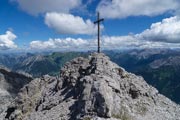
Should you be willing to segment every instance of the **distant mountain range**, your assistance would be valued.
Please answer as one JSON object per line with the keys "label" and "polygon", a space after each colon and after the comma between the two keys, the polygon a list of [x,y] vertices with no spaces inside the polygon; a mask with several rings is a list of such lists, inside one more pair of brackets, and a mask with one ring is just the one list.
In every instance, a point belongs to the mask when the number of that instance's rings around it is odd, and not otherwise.
{"label": "distant mountain range", "polygon": [[[142,50],[138,50],[120,51],[104,51],[105,54],[110,57],[111,60],[124,68],[129,72],[135,73],[135,74],[143,76],[148,83],[156,87],[160,92],[161,93],[170,98],[174,101],[178,103],[180,103],[180,97],[178,92],[180,91],[180,52],[179,50],[159,49],[146,49]],[[58,75],[60,71],[59,71],[62,66],[68,61],[76,57],[82,56],[86,58],[89,53],[83,52],[53,52],[55,53],[37,54],[33,54],[29,53],[25,54],[2,54],[0,57],[0,64],[9,68],[13,70],[14,71],[16,71],[24,73],[24,72],[33,75],[33,77],[39,77],[42,75],[48,74],[53,75]]]}
{"label": "distant mountain range", "polygon": [[39,77],[43,75],[49,74],[52,75],[56,75],[58,74],[60,69],[65,63],[66,62],[76,57],[81,56],[86,56],[87,54],[88,53],[74,52],[61,53],[55,52],[54,53],[48,54],[33,54],[29,53],[23,54],[2,54],[0,57],[0,65],[3,66],[4,66],[14,71],[22,73],[26,73],[30,74],[34,77]]}

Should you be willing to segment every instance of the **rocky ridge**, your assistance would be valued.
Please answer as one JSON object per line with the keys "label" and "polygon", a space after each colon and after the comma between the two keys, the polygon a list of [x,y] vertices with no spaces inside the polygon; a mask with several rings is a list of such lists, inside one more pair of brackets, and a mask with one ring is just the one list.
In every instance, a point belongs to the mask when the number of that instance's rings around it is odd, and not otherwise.
{"label": "rocky ridge", "polygon": [[3,118],[5,120],[180,120],[180,106],[169,100],[169,99],[158,93],[156,89],[151,86],[147,84],[143,78],[127,72],[122,68],[110,61],[108,57],[101,53],[101,54],[93,53],[95,54],[90,55],[88,59],[82,58],[83,57],[76,58],[66,64],[61,70],[59,77],[42,76],[42,78],[38,78],[32,81],[21,90],[18,95],[14,101],[8,108]]}

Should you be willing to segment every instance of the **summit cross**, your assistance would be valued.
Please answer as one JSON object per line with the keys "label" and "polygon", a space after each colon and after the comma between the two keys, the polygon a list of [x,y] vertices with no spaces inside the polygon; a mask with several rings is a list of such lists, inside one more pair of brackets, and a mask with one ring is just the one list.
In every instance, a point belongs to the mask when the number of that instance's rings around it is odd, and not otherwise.
{"label": "summit cross", "polygon": [[102,17],[100,20],[100,13],[98,11],[97,19],[98,20],[94,22],[94,24],[98,24],[98,48],[97,52],[100,53],[100,22],[104,21],[104,19]]}

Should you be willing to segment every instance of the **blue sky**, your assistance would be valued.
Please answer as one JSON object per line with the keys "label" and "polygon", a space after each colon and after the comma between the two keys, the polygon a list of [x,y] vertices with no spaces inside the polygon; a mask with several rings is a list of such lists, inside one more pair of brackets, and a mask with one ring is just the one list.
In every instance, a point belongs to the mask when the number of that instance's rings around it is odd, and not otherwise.
{"label": "blue sky", "polygon": [[85,49],[90,50],[96,48],[96,31],[97,26],[92,23],[96,18],[97,11],[99,11],[101,15],[106,20],[101,24],[102,34],[102,49],[110,49],[114,48],[118,49],[125,48],[163,48],[180,48],[180,26],[179,11],[180,9],[179,0],[168,0],[164,1],[152,0],[129,0],[131,1],[123,0],[53,0],[0,0],[0,51],[9,50],[21,50],[25,49],[30,50],[83,50]]}

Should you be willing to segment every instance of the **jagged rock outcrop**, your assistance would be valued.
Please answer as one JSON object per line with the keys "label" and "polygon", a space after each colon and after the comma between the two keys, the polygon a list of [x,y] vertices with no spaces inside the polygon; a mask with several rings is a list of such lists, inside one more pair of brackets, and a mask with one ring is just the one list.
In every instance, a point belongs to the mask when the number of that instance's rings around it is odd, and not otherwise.
{"label": "jagged rock outcrop", "polygon": [[1,66],[0,69],[0,117],[1,119],[1,115],[3,111],[7,109],[7,105],[9,105],[9,104],[15,97],[19,91],[24,85],[29,83],[32,79],[32,77],[30,76],[25,75],[18,73],[13,72],[6,68]]}
{"label": "jagged rock outcrop", "polygon": [[4,119],[11,120],[180,120],[180,106],[169,100],[169,99],[158,93],[156,89],[146,83],[143,78],[127,72],[122,68],[110,61],[108,57],[101,53],[101,54],[94,53],[87,59],[81,57],[74,59],[66,64],[61,70],[59,77],[55,77],[45,76],[41,78],[38,78],[32,81],[21,90],[16,98],[12,104],[8,108]]}

